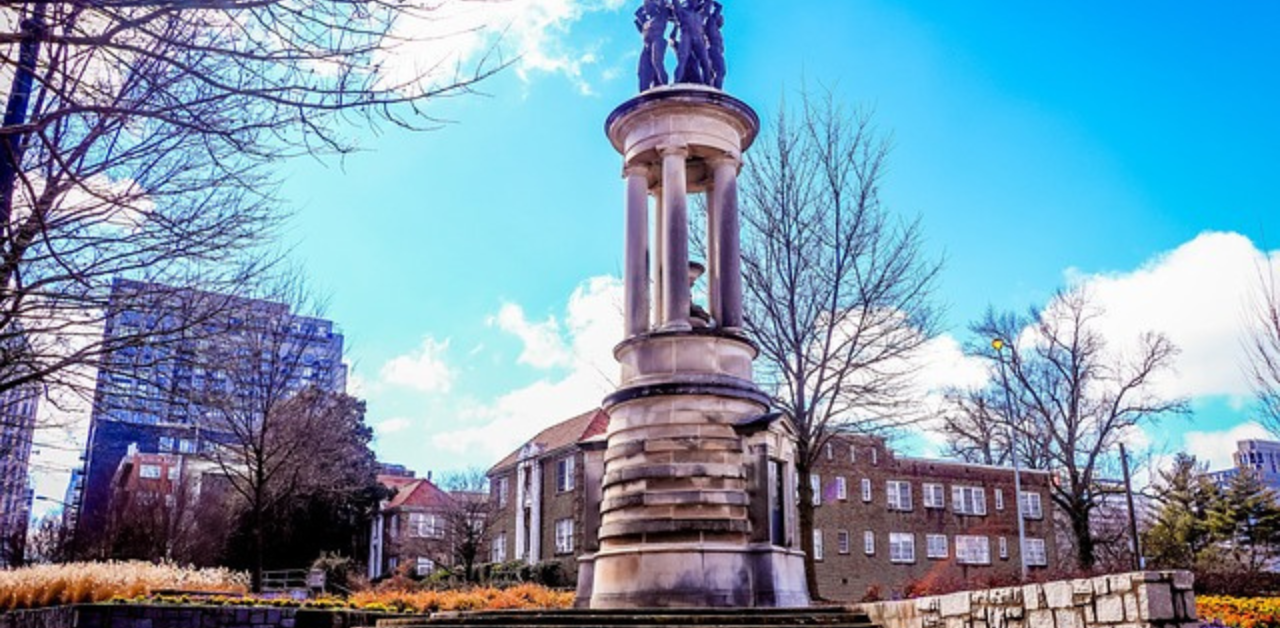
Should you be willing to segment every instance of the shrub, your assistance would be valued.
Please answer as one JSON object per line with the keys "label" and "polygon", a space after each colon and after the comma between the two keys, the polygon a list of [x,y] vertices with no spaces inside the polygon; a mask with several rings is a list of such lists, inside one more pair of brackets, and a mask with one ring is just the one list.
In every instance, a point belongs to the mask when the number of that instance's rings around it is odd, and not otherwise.
{"label": "shrub", "polygon": [[39,565],[0,572],[0,610],[14,610],[64,604],[103,602],[117,598],[135,598],[163,590],[197,591],[242,594],[247,591],[247,578],[245,574],[224,569],[192,569],[169,564],[157,564],[135,561],[123,562],[68,563],[55,565]]}

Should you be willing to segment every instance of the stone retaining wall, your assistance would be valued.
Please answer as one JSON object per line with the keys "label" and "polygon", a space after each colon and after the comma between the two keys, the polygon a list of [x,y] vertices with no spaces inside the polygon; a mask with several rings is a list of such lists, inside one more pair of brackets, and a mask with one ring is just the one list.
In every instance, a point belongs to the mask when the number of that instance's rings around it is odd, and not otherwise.
{"label": "stone retaining wall", "polygon": [[398,616],[349,610],[329,610],[284,608],[151,605],[90,604],[49,608],[0,614],[0,628],[356,628],[375,625],[377,619]]}
{"label": "stone retaining wall", "polygon": [[972,591],[900,601],[863,604],[862,608],[877,625],[888,628],[1198,628],[1192,574],[1184,571],[1138,572],[1040,584]]}

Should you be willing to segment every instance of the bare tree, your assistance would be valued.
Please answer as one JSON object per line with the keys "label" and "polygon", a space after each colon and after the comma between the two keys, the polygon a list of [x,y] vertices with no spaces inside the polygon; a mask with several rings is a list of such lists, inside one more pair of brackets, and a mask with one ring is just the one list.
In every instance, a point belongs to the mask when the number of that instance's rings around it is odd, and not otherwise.
{"label": "bare tree", "polygon": [[484,561],[487,538],[494,519],[493,505],[489,502],[488,479],[484,469],[473,468],[463,471],[446,474],[439,485],[449,494],[450,500],[444,514],[447,537],[455,567],[461,567],[465,582],[478,582],[476,564]]}
{"label": "bare tree", "polygon": [[880,187],[890,146],[877,135],[869,114],[849,112],[828,95],[816,100],[806,95],[797,119],[784,109],[775,117],[774,128],[748,156],[743,181],[742,217],[745,224],[743,250],[746,326],[762,352],[757,367],[762,383],[797,427],[801,546],[807,553],[806,576],[811,594],[818,594],[813,560],[813,491],[809,474],[828,438],[841,431],[884,431],[910,420],[910,392],[917,365],[912,361],[936,332],[938,315],[930,300],[941,264],[924,259],[919,224],[898,222],[880,203]]}
{"label": "bare tree", "polygon": [[206,386],[196,390],[191,407],[202,413],[213,443],[211,455],[245,510],[252,547],[253,589],[260,590],[269,515],[303,499],[361,491],[374,483],[373,457],[368,446],[373,433],[364,423],[364,403],[334,390],[332,383],[321,381],[327,371],[315,362],[330,345],[330,330],[316,319],[289,313],[288,304],[303,303],[298,283],[293,282],[274,301],[246,300],[242,313],[228,321],[223,340],[202,356]]}
{"label": "bare tree", "polygon": [[[968,351],[991,362],[991,383],[983,408],[963,403],[952,411],[964,425],[978,425],[994,434],[1013,427],[1027,448],[1019,458],[1025,466],[1052,471],[1058,480],[1051,485],[1050,497],[1066,520],[1079,567],[1092,570],[1098,559],[1098,535],[1090,522],[1109,494],[1120,493],[1113,477],[1105,477],[1117,459],[1116,447],[1132,430],[1167,415],[1188,412],[1185,399],[1163,396],[1154,383],[1172,368],[1177,349],[1166,336],[1153,332],[1142,333],[1133,347],[1112,347],[1096,328],[1100,312],[1083,289],[1058,292],[1046,307],[1023,315],[990,311],[970,328],[978,339]],[[993,339],[1004,340],[1003,356],[990,344]],[[1008,380],[1000,377],[999,360],[1004,359]],[[1013,408],[1004,401],[1006,389]]]}
{"label": "bare tree", "polygon": [[0,5],[0,81],[6,82],[4,118],[0,123],[0,391],[34,381],[88,392],[94,384],[92,366],[124,344],[148,340],[146,329],[128,337],[102,335],[113,277],[126,276],[146,282],[224,292],[244,285],[274,258],[259,246],[273,237],[282,217],[274,192],[273,164],[294,155],[350,151],[355,145],[342,131],[353,123],[429,128],[436,123],[422,108],[432,98],[463,93],[504,64],[485,58],[467,69],[446,60],[412,60],[405,50],[417,43],[459,34],[432,18],[444,5],[390,0],[226,0],[212,3],[159,0],[14,0]]}
{"label": "bare tree", "polygon": [[1271,431],[1280,433],[1280,284],[1280,279],[1268,266],[1259,270],[1259,283],[1261,290],[1261,298],[1255,309],[1255,325],[1247,346],[1250,359],[1249,372],[1262,416]]}
{"label": "bare tree", "polygon": [[55,512],[46,515],[39,520],[30,535],[27,554],[28,561],[38,563],[57,563],[62,562],[70,558],[68,551],[70,536],[64,523],[62,513]]}

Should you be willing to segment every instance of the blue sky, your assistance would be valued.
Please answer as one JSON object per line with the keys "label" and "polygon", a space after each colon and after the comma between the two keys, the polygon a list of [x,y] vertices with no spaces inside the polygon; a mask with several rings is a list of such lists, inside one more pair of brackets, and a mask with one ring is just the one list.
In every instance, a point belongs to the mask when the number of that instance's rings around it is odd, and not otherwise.
{"label": "blue sky", "polygon": [[[1280,4],[1257,2],[1004,3],[838,0],[773,3],[725,0],[729,73],[726,90],[755,106],[765,120],[804,85],[829,88],[848,105],[870,108],[894,145],[884,195],[893,212],[922,219],[929,254],[947,260],[938,295],[947,307],[947,333],[935,346],[937,381],[978,377],[955,353],[967,323],[989,305],[1007,309],[1040,304],[1068,280],[1094,284],[1108,313],[1107,330],[1122,345],[1147,326],[1166,331],[1184,347],[1177,375],[1164,384],[1169,393],[1193,396],[1196,415],[1134,438],[1163,451],[1185,448],[1220,461],[1236,436],[1253,433],[1239,362],[1248,286],[1260,264],[1280,265],[1280,151]],[[480,86],[483,94],[436,102],[432,114],[453,121],[430,133],[412,133],[388,126],[360,134],[363,151],[339,161],[298,160],[282,164],[283,194],[297,212],[287,233],[296,262],[304,267],[346,335],[356,392],[366,399],[380,457],[426,472],[487,465],[539,429],[597,403],[614,373],[609,349],[617,339],[622,216],[620,162],[602,133],[605,116],[636,91],[634,73],[639,42],[629,16],[638,2],[611,0],[513,0],[465,3],[449,22],[415,26],[451,33],[470,20],[498,25],[485,34],[463,36],[417,50],[426,60],[445,53],[472,61],[494,31],[505,31],[504,52],[524,55],[511,69]],[[38,493],[61,496],[53,473],[42,479]],[[907,445],[927,454],[927,442]]]}

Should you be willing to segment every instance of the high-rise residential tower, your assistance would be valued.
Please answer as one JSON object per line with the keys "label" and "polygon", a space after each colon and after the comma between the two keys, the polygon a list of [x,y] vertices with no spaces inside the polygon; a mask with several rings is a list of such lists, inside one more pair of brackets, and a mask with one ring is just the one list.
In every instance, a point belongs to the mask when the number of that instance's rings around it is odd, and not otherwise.
{"label": "high-rise residential tower", "polygon": [[[346,368],[342,361],[343,338],[331,321],[295,314],[285,303],[237,297],[126,280],[115,281],[103,335],[112,349],[103,359],[98,373],[80,492],[74,499],[77,535],[102,529],[109,506],[111,479],[132,444],[139,453],[198,455],[220,439],[220,427],[209,400],[230,395],[259,395],[253,377],[280,377],[275,387],[287,392],[315,388],[330,392],[345,392]],[[241,372],[228,368],[228,364],[242,365]]]}

